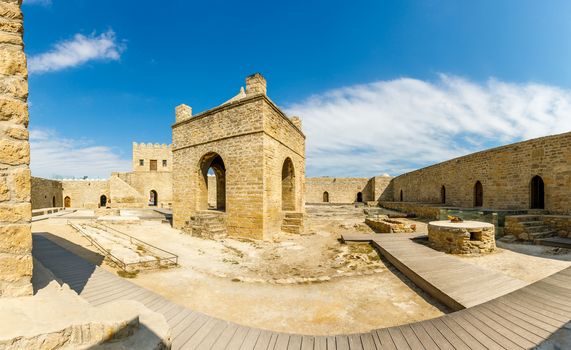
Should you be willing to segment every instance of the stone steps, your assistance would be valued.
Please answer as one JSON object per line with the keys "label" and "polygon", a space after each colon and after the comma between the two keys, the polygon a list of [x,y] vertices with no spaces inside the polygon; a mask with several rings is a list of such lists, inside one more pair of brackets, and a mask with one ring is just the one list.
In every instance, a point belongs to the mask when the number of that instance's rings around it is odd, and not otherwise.
{"label": "stone steps", "polygon": [[303,221],[304,217],[304,213],[298,212],[286,212],[283,219],[281,227],[282,232],[293,234],[302,234],[304,231],[304,226]]}
{"label": "stone steps", "polygon": [[544,238],[536,239],[534,240],[534,244],[561,248],[571,249],[571,238],[553,237],[549,237],[551,238]]}
{"label": "stone steps", "polygon": [[205,238],[216,239],[222,238],[227,236],[227,229],[225,219],[225,212],[201,211],[191,217],[187,224],[190,228],[190,230],[185,230],[186,232],[190,231],[193,236]]}
{"label": "stone steps", "polygon": [[282,225],[281,227],[282,231],[287,233],[294,234],[301,234],[302,232],[302,227],[297,225]]}
{"label": "stone steps", "polygon": [[528,232],[528,233],[530,240],[536,240],[536,239],[552,237],[556,236],[556,232],[548,229],[545,226],[544,230],[537,232]]}

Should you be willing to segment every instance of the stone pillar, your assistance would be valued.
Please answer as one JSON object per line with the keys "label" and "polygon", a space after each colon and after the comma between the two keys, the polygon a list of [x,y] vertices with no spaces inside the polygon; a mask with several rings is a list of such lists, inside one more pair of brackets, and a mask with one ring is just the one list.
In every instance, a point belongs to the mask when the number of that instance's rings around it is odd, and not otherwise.
{"label": "stone pillar", "polygon": [[294,116],[290,118],[290,119],[295,126],[301,131],[302,129],[302,123],[301,118],[297,117],[299,116]]}
{"label": "stone pillar", "polygon": [[0,0],[0,297],[31,295],[33,291],[31,283],[32,269],[31,204],[31,179],[29,167],[28,118],[27,98],[28,94],[27,69],[22,37],[23,33],[23,20],[20,6],[22,0]]}
{"label": "stone pillar", "polygon": [[260,94],[264,94],[265,95],[267,91],[266,82],[265,78],[259,73],[254,73],[256,74],[251,75],[246,78],[246,95],[248,96]]}
{"label": "stone pillar", "polygon": [[175,108],[175,122],[178,123],[185,120],[192,118],[192,109],[189,105],[181,104]]}

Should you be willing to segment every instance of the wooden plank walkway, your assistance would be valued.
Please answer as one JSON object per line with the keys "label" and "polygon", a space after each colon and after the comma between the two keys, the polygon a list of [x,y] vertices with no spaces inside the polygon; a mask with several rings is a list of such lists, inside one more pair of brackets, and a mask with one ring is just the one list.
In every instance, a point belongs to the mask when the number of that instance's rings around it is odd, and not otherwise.
{"label": "wooden plank walkway", "polygon": [[116,300],[136,300],[164,316],[172,329],[173,349],[193,349],[268,350],[272,349],[315,350],[446,349],[526,349],[542,344],[556,332],[565,332],[565,325],[571,329],[571,267],[543,280],[499,298],[476,306],[431,320],[390,328],[374,330],[367,333],[331,336],[326,337],[279,333],[242,326],[199,313],[171,302],[157,294],[136,285],[82,259],[44,236],[36,234],[34,238],[33,255],[59,279],[67,284],[95,307]]}
{"label": "wooden plank walkway", "polygon": [[422,234],[376,234],[372,235],[358,234],[352,234],[341,237],[346,242],[369,242],[375,246],[386,259],[417,285],[436,299],[454,310],[460,310],[478,305],[524,287],[527,283],[500,273],[485,269],[438,251],[414,241],[426,236]]}

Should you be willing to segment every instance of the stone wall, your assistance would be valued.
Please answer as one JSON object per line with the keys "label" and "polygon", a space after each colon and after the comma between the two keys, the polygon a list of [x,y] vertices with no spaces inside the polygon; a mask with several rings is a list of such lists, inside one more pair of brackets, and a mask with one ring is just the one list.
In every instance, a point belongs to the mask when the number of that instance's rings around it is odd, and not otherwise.
{"label": "stone wall", "polygon": [[150,205],[151,191],[155,191],[157,195],[157,207],[162,208],[170,208],[172,205],[172,172],[143,172],[142,171],[129,173],[113,173],[111,179],[118,177],[128,186],[125,186],[118,181],[110,181],[110,192],[112,200],[112,207],[118,208],[125,207],[146,207]]}
{"label": "stone wall", "polygon": [[394,219],[382,218],[374,218],[370,217],[365,219],[365,223],[370,227],[377,233],[411,233],[416,232],[416,224],[406,223],[402,221]]}
{"label": "stone wall", "polygon": [[425,203],[405,202],[393,202],[381,201],[380,206],[384,208],[401,212],[415,216],[419,217],[432,219],[437,220],[441,217],[441,210],[438,205]]}
{"label": "stone wall", "polygon": [[[105,195],[107,199],[111,198],[109,187],[109,180],[63,180],[62,184],[64,203],[67,196],[70,200],[70,208],[85,208],[94,209],[99,207],[101,195]],[[112,206],[113,202],[110,203]]]}
{"label": "stone wall", "polygon": [[543,222],[549,229],[554,231],[560,237],[567,238],[571,238],[571,216],[555,215],[543,215]]}
{"label": "stone wall", "polygon": [[27,69],[22,37],[23,33],[23,20],[20,8],[21,1],[13,0],[0,0],[0,7],[0,199],[0,297],[9,297],[31,295],[33,291],[31,282],[32,270],[31,207],[31,177],[29,168],[28,115],[27,96],[28,98]]}
{"label": "stone wall", "polygon": [[[330,177],[306,178],[306,203],[320,203],[347,204],[357,202],[360,192],[362,202],[378,201],[384,199],[392,199],[392,193],[390,190],[391,177],[385,176],[379,176],[371,178],[336,178]],[[328,201],[323,200],[328,198]]]}
{"label": "stone wall", "polygon": [[31,188],[31,201],[32,209],[37,209],[57,207],[63,207],[63,187],[61,181],[32,177]]}
{"label": "stone wall", "polygon": [[398,176],[393,181],[393,201],[401,201],[399,191],[403,190],[403,202],[441,203],[441,187],[445,186],[445,206],[474,207],[474,186],[479,180],[483,187],[483,207],[498,209],[517,209],[530,208],[530,181],[536,175],[541,176],[545,185],[545,209],[554,213],[571,213],[571,132],[517,143],[480,152],[451,160]]}
{"label": "stone wall", "polygon": [[[142,143],[133,142],[132,149],[132,168],[133,172],[172,172],[172,149],[171,145],[162,144]],[[151,161],[156,161],[156,170],[151,170]]]}
{"label": "stone wall", "polygon": [[228,235],[260,239],[267,238],[278,229],[283,219],[282,196],[282,171],[284,164],[290,160],[293,167],[290,186],[293,192],[291,206],[294,211],[303,211],[304,205],[305,137],[292,120],[286,117],[265,94],[266,84],[262,76],[257,74],[247,78],[246,92],[241,91],[238,95],[220,106],[194,116],[189,106],[181,105],[176,108],[176,122],[173,126],[173,224],[175,228],[183,229],[188,220],[198,212],[208,209],[208,179],[205,175],[210,163],[215,160],[220,177],[224,181],[226,221]]}

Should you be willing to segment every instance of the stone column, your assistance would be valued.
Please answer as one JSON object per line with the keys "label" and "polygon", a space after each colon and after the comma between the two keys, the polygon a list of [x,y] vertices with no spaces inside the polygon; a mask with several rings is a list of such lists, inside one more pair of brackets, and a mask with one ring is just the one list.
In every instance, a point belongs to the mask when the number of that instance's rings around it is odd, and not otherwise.
{"label": "stone column", "polygon": [[29,166],[30,155],[28,137],[28,113],[27,102],[28,92],[26,60],[23,43],[23,19],[20,7],[22,0],[0,0],[0,297],[31,295],[33,291],[31,283],[32,269],[31,206],[31,182]]}

